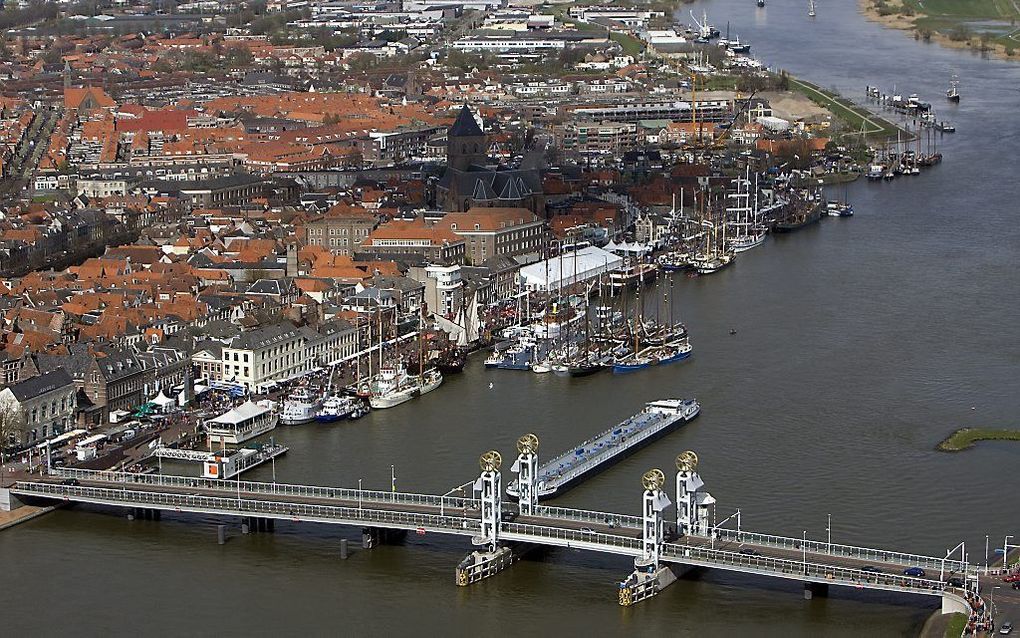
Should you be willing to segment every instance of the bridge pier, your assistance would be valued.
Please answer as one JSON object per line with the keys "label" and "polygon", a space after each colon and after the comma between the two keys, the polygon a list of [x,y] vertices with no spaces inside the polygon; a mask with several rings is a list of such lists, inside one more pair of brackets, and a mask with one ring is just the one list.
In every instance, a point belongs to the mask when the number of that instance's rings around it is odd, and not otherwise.
{"label": "bridge pier", "polygon": [[510,566],[519,559],[524,550],[515,551],[510,546],[502,545],[492,549],[482,549],[473,551],[464,558],[457,566],[455,570],[455,581],[458,586],[466,586],[490,577],[494,576]]}
{"label": "bridge pier", "polygon": [[363,528],[362,533],[362,549],[370,549],[382,544],[389,544],[402,541],[406,536],[406,530],[400,530],[381,528]]}
{"label": "bridge pier", "polygon": [[217,541],[219,545],[225,544],[226,540],[226,525],[220,524],[217,527]]}
{"label": "bridge pier", "polygon": [[827,597],[829,588],[828,584],[822,583],[805,582],[803,595],[805,600],[812,600],[814,596]]}
{"label": "bridge pier", "polygon": [[637,566],[627,579],[619,583],[619,605],[624,606],[630,606],[654,596],[677,580],[677,576],[668,565],[658,566],[654,564]]}

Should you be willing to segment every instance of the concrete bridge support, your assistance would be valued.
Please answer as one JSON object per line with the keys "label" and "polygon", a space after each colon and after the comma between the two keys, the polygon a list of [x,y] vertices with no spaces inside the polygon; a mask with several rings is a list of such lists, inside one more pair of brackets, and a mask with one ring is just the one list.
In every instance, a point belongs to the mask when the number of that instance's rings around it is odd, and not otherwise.
{"label": "concrete bridge support", "polygon": [[803,595],[805,600],[812,600],[815,596],[822,597],[827,597],[829,588],[828,584],[822,583],[805,582]]}
{"label": "concrete bridge support", "polygon": [[472,551],[457,566],[455,572],[455,581],[458,586],[466,586],[495,575],[507,568],[519,559],[520,555],[515,549],[508,546],[498,546],[494,549],[489,548]]}
{"label": "concrete bridge support", "polygon": [[383,544],[393,544],[402,541],[406,536],[406,530],[401,530],[371,527],[362,529],[362,549],[370,549]]}

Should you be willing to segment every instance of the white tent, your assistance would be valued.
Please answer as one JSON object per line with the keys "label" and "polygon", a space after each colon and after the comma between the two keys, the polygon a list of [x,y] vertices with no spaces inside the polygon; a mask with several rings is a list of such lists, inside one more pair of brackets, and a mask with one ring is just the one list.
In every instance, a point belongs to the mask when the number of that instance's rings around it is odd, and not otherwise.
{"label": "white tent", "polygon": [[576,282],[586,282],[594,279],[605,273],[621,268],[623,263],[622,258],[598,247],[590,246],[585,248],[522,267],[520,271],[520,280],[523,288],[530,291],[547,291],[570,285]]}
{"label": "white tent", "polygon": [[165,395],[162,390],[149,402],[158,407],[160,411],[165,412],[171,411],[179,404],[176,400]]}

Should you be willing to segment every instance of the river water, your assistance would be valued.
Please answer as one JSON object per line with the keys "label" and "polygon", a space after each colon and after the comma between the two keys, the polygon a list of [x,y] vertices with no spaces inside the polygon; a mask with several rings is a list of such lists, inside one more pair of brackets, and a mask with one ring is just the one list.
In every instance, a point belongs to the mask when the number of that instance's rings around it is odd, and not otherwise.
{"label": "river water", "polygon": [[[734,267],[708,278],[675,280],[673,303],[690,328],[696,355],[687,362],[622,377],[605,374],[578,380],[483,369],[479,358],[428,397],[350,424],[277,429],[277,437],[293,449],[275,468],[280,481],[388,488],[392,465],[398,490],[443,492],[476,476],[478,454],[493,447],[509,458],[520,433],[538,432],[546,457],[637,411],[645,400],[692,395],[704,404],[700,419],[572,490],[556,504],[638,513],[641,474],[652,466],[670,470],[676,453],[693,448],[701,458],[700,470],[723,513],[741,507],[744,529],[825,538],[827,514],[832,514],[832,540],[938,555],[965,539],[972,560],[983,560],[985,533],[997,539],[1018,530],[1015,512],[1020,446],[988,443],[958,455],[936,453],[933,446],[957,426],[1014,426],[1020,393],[1020,296],[1016,166],[1019,66],[927,45],[863,21],[850,1],[820,4],[818,17],[810,22],[806,7],[773,1],[762,11],[750,0],[704,2],[714,24],[731,27],[766,62],[861,99],[867,84],[920,93],[960,130],[944,140],[944,164],[915,177],[849,186],[856,217],[830,220],[742,255]],[[652,600],[626,610],[616,605],[616,583],[630,572],[627,559],[556,549],[469,589],[454,586],[453,569],[469,548],[464,540],[412,535],[403,543],[338,558],[338,537],[358,538],[359,531],[281,523],[274,535],[233,536],[218,547],[212,520],[167,515],[162,522],[128,521],[113,512],[78,508],[55,513],[0,534],[4,573],[4,633],[191,635],[234,634],[523,635],[534,631],[600,635],[900,636],[914,634],[934,603],[908,596],[833,589],[829,597],[803,601],[798,585],[713,571],[683,579]],[[962,104],[945,106],[941,97],[952,72],[962,78]],[[270,480],[272,469],[261,467],[251,478]]]}

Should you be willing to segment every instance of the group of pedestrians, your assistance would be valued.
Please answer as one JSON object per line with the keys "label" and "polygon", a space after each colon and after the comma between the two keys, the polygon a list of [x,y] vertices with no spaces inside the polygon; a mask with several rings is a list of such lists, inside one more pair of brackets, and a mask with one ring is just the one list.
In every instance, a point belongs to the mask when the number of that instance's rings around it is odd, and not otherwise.
{"label": "group of pedestrians", "polygon": [[984,600],[980,597],[967,591],[966,598],[971,610],[965,630],[965,635],[975,635],[979,633],[989,633],[994,632],[995,624],[987,609]]}

